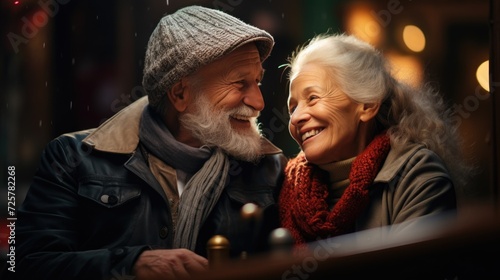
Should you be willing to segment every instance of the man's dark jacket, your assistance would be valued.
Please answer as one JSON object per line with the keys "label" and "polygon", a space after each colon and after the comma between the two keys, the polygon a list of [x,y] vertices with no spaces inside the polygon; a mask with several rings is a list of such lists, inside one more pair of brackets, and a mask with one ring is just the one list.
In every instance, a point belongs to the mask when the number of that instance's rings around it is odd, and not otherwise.
{"label": "man's dark jacket", "polygon": [[[172,248],[173,238],[173,228],[169,199],[147,165],[139,145],[138,130],[140,117],[143,109],[147,104],[147,98],[141,98],[120,112],[98,128],[63,135],[50,142],[42,154],[41,162],[25,200],[18,212],[18,226],[16,230],[16,276],[21,279],[130,279],[134,262],[142,251],[149,249]],[[259,252],[267,249],[267,237],[271,230],[279,226],[276,201],[277,194],[282,178],[285,159],[281,151],[265,139],[262,151],[265,155],[259,163],[255,164],[231,160],[230,172],[227,185],[214,209],[203,226],[198,239],[196,253],[206,256],[206,244],[209,238],[216,234],[223,235],[229,239],[232,257],[237,257],[244,251],[248,253]],[[260,220],[246,222],[241,219],[241,207],[249,201],[258,205],[264,210]]]}

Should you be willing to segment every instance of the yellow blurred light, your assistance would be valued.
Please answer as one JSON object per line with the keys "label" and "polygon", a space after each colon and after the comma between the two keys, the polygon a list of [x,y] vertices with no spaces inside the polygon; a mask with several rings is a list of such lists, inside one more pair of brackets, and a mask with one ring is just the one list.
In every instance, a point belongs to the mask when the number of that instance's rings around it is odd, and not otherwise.
{"label": "yellow blurred light", "polygon": [[404,42],[409,49],[415,52],[420,52],[424,50],[426,42],[425,36],[422,30],[418,27],[414,25],[408,25],[404,27],[403,32],[403,38]]}
{"label": "yellow blurred light", "polygon": [[476,77],[478,81],[482,88],[489,92],[489,60],[487,60],[482,63],[481,63],[477,69],[476,73]]}
{"label": "yellow blurred light", "polygon": [[367,4],[361,3],[359,4],[352,5],[346,17],[346,28],[348,32],[356,36],[362,40],[376,46],[382,41],[383,34],[384,30],[382,28],[381,24],[374,18],[373,13],[374,8]]}
{"label": "yellow blurred light", "polygon": [[421,62],[416,58],[412,56],[407,55],[403,55],[394,52],[386,53],[387,58],[390,62],[392,73],[396,79],[401,80],[407,83],[412,85],[417,86],[421,84],[423,79],[423,68]]}

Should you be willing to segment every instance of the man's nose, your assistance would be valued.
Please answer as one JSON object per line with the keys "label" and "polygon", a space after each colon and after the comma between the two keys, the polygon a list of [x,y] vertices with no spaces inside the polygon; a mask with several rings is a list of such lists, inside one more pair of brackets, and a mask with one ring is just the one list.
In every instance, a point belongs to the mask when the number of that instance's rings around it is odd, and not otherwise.
{"label": "man's nose", "polygon": [[258,84],[255,84],[246,92],[243,101],[245,105],[249,106],[258,111],[262,111],[264,108],[265,104],[262,93]]}

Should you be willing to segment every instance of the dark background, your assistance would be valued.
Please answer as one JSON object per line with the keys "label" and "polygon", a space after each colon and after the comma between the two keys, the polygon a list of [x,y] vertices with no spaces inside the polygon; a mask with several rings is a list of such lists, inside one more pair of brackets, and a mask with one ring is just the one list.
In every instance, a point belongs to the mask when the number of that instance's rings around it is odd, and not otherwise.
{"label": "dark background", "polygon": [[[267,30],[275,37],[276,44],[271,56],[265,63],[266,73],[262,88],[267,105],[260,119],[266,136],[291,157],[299,150],[288,133],[286,101],[287,93],[286,73],[279,67],[296,47],[314,35],[328,31],[340,32],[363,31],[370,33],[374,24],[380,26],[378,47],[385,52],[410,57],[421,65],[420,80],[436,86],[456,110],[460,121],[460,132],[465,140],[465,150],[469,161],[479,169],[466,191],[460,194],[460,203],[467,204],[471,203],[493,204],[498,202],[499,188],[495,178],[497,171],[495,140],[494,102],[488,92],[480,87],[475,76],[477,67],[491,56],[490,2],[486,0],[385,0],[381,1],[325,0],[312,1],[298,0],[257,0],[164,1],[112,0],[106,1],[88,0],[2,1],[0,15],[2,43],[0,51],[0,116],[0,158],[1,162],[0,179],[0,249],[4,249],[7,229],[4,225],[7,215],[7,166],[16,166],[16,208],[21,204],[38,164],[41,151],[51,139],[67,132],[95,127],[144,94],[141,85],[144,54],[149,36],[161,17],[184,6],[196,4],[223,10],[252,24]],[[422,53],[411,53],[400,45],[398,37],[401,26],[409,23],[419,25],[427,37],[427,47]],[[369,24],[354,26],[348,24],[354,11],[363,5],[372,17]],[[396,6],[399,12],[392,13]]]}

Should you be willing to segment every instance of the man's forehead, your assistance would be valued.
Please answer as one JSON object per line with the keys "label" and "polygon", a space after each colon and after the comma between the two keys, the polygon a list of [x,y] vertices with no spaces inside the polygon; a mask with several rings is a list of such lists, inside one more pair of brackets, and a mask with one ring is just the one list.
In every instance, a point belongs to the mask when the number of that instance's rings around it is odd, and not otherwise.
{"label": "man's forehead", "polygon": [[255,44],[256,43],[251,42],[241,46],[237,48],[225,55],[213,62],[220,61],[229,60],[233,61],[249,59],[257,60],[260,64],[260,54]]}
{"label": "man's forehead", "polygon": [[229,71],[236,70],[240,72],[247,72],[254,71],[255,68],[259,71],[262,71],[262,65],[259,53],[257,49],[254,44],[250,45],[251,46],[246,45],[241,47],[222,57],[205,66],[207,72],[211,69],[219,68],[229,72]]}

